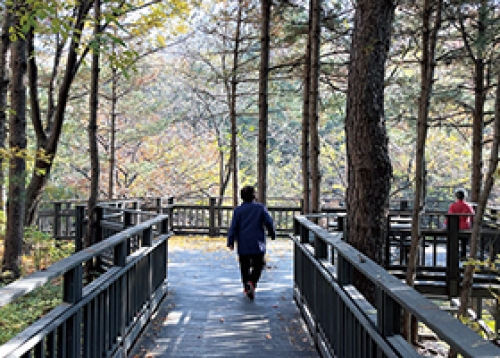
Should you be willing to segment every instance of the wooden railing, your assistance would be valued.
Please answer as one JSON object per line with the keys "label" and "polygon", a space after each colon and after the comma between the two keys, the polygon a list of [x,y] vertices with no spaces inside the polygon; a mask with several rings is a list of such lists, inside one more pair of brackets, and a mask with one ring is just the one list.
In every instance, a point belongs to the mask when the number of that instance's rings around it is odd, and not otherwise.
{"label": "wooden railing", "polygon": [[[418,250],[418,262],[416,280],[416,285],[420,292],[431,295],[451,298],[457,297],[462,279],[471,234],[471,230],[459,230],[459,215],[449,214],[442,212],[429,212],[421,215],[419,226],[420,242]],[[411,239],[411,221],[408,216],[394,212],[389,216],[384,258],[384,267],[391,273],[401,278],[405,277]],[[495,218],[490,217],[484,222],[480,235],[477,256],[479,260],[493,264],[500,251],[500,230]],[[491,269],[492,265],[477,266],[474,280],[473,295],[480,298],[492,296],[491,287],[499,287],[498,276],[498,269]]]}
{"label": "wooden railing", "polygon": [[[153,218],[141,222],[142,213],[121,209],[121,215],[110,215],[114,221],[108,221],[103,218],[98,221],[99,227],[97,231],[102,241],[82,250],[56,263],[45,270],[40,271],[14,282],[0,289],[0,307],[4,306],[39,287],[49,283],[56,279],[62,279],[62,303],[12,339],[0,347],[0,357],[125,357],[134,342],[166,294],[167,288],[168,238],[172,235],[168,230],[168,216],[155,214]],[[111,265],[101,274],[90,282],[84,275],[87,265],[106,257],[111,257]]]}
{"label": "wooden railing", "polygon": [[[232,219],[233,207],[229,205],[219,205],[217,198],[208,198],[208,203],[175,203],[173,198],[164,199],[160,198],[151,201],[142,207],[145,210],[153,211],[159,213],[165,213],[169,215],[171,225],[170,229],[177,234],[182,235],[196,235],[223,236],[227,235]],[[267,208],[275,223],[276,230],[278,236],[287,236],[293,229],[293,222],[294,216],[301,214],[301,205],[285,205],[287,199],[275,200],[276,203],[283,203],[280,205],[272,205]],[[295,204],[298,200],[290,200]]]}
{"label": "wooden railing", "polygon": [[[416,285],[422,293],[436,295],[442,297],[456,297],[463,272],[463,257],[471,230],[458,230],[457,217],[451,215],[447,227],[445,223],[447,214],[441,211],[428,211],[421,214],[419,226],[421,237],[417,270]],[[233,210],[231,206],[218,206],[216,198],[211,198],[202,204],[175,203],[171,198],[167,200],[158,198],[143,202],[132,201],[115,203],[111,206],[107,203],[101,204],[98,213],[100,219],[107,218],[106,230],[111,230],[110,234],[121,228],[120,222],[126,222],[128,226],[136,224],[140,221],[160,213],[169,217],[169,230],[178,235],[193,235],[226,236],[230,224]],[[407,210],[407,206],[403,201],[399,210],[392,210],[388,217],[384,249],[384,260],[383,265],[390,273],[404,279],[411,238],[411,211]],[[85,226],[79,224],[85,216],[84,206],[66,206],[61,203],[53,203],[54,211],[44,211],[40,222],[46,220],[50,225],[44,225],[59,238],[74,238],[78,248],[82,247],[81,240]],[[479,247],[479,259],[484,260],[491,258],[500,253],[500,230],[498,226],[497,217],[492,210],[488,210],[486,217],[488,225],[483,228]],[[273,217],[277,228],[278,235],[286,236],[293,232],[293,218],[301,213],[299,207],[271,207],[267,209]],[[345,207],[325,209],[323,213],[316,215],[316,222],[322,227],[328,230],[343,230],[345,219]],[[483,268],[478,272],[474,281],[474,296],[479,297],[486,297],[491,295],[490,289],[492,285],[498,286],[497,272]],[[119,222],[118,227],[113,227],[112,219]],[[128,206],[141,209],[121,209]]]}
{"label": "wooden railing", "polygon": [[[401,337],[400,330],[404,312],[408,312],[453,349],[464,357],[493,357],[500,356],[500,349],[490,342],[483,339],[477,334],[442,310],[432,302],[391,274],[345,242],[342,232],[330,232],[302,216],[298,216],[295,222],[295,230],[291,237],[294,243],[294,271],[295,299],[323,356],[331,356],[359,358],[380,357],[421,357],[417,350]],[[375,305],[369,302],[354,285],[354,278],[361,276],[368,282],[373,284],[376,295]]]}
{"label": "wooden railing", "polygon": [[[0,357],[5,352],[22,355],[51,356],[55,352],[84,352],[87,357],[108,356],[126,352],[141,328],[141,322],[146,320],[166,292],[167,241],[172,229],[178,234],[200,233],[223,236],[229,225],[233,208],[217,206],[213,200],[208,206],[167,203],[156,206],[133,204],[131,209],[102,203],[97,211],[99,226],[97,241],[102,241],[52,266],[48,270],[34,274],[0,290],[0,307],[56,277],[63,277],[63,304],[0,349]],[[315,214],[315,223],[300,215],[296,207],[270,207],[269,211],[273,216],[282,235],[291,234],[295,244],[295,270],[296,298],[322,350],[332,349],[340,356],[366,357],[375,356],[412,356],[416,354],[399,335],[397,324],[403,309],[414,314],[440,337],[465,356],[483,357],[492,352],[499,354],[488,342],[480,341],[467,329],[460,327],[449,332],[441,313],[436,313],[434,305],[397,279],[398,271],[404,269],[401,244],[406,245],[408,237],[408,226],[396,229],[388,222],[385,265],[395,276],[379,267],[344,242],[345,217],[344,208],[332,208],[329,213]],[[429,227],[421,228],[425,238],[422,249],[438,251],[444,244],[448,253],[446,267],[439,267],[438,260],[431,260],[436,268],[420,266],[417,278],[425,286],[422,274],[427,271],[433,273],[428,278],[441,272],[441,294],[452,297],[456,292],[461,272],[459,250],[461,237],[469,233],[458,230],[458,218],[449,216],[447,228],[442,227],[445,215],[441,212],[425,221]],[[49,232],[60,233],[59,239],[73,238],[80,245],[85,231],[85,206],[72,203],[67,207],[53,210]],[[372,307],[352,286],[352,271],[356,269],[377,285],[381,306]],[[85,264],[100,261],[106,269],[91,283],[84,285],[82,273]],[[103,314],[105,319],[97,322],[91,318]],[[125,287],[140,287],[140,294]],[[105,310],[102,302],[111,302]],[[422,309],[430,304],[430,312]],[[397,212],[402,217],[409,213]],[[86,327],[79,330],[74,327]]]}

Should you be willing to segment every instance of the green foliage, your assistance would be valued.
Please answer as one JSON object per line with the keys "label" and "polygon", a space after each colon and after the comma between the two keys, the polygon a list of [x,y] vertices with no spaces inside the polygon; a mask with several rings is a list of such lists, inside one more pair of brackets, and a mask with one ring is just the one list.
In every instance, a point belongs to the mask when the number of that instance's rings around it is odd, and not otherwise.
{"label": "green foliage", "polygon": [[6,211],[0,210],[0,232],[5,232],[7,220],[6,213]]}
{"label": "green foliage", "polygon": [[52,263],[56,262],[70,255],[74,252],[74,246],[73,242],[63,241],[59,242],[52,238],[49,234],[38,231],[35,227],[29,227],[25,228],[24,241],[30,250],[30,254],[28,255],[31,259],[35,270],[41,270],[47,267]]}
{"label": "green foliage", "polygon": [[[12,303],[0,308],[0,346],[62,302],[62,286],[60,278],[49,283],[18,299]],[[30,252],[23,256],[23,275],[27,275],[35,271],[44,269],[50,265],[70,255],[74,252],[74,246],[72,242],[59,242],[53,239],[48,235],[38,231],[33,228],[25,228],[25,241],[26,249]]]}
{"label": "green foliage", "polygon": [[488,339],[487,335],[486,334],[481,328],[481,327],[478,322],[475,321],[467,317],[459,317],[460,321],[470,328],[472,330],[482,337],[484,339]]}
{"label": "green foliage", "polygon": [[0,308],[0,345],[6,342],[59,304],[61,303],[62,291],[62,285],[57,281],[43,286],[24,296],[12,303]]}

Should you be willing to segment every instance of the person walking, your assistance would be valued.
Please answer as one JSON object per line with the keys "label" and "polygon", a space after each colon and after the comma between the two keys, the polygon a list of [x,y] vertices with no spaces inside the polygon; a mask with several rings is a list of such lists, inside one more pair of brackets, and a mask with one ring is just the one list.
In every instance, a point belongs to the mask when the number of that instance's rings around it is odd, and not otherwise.
{"label": "person walking", "polygon": [[240,196],[243,201],[241,205],[234,209],[231,224],[228,232],[227,243],[227,247],[233,251],[236,243],[242,282],[245,294],[252,301],[255,296],[255,291],[263,269],[265,265],[264,257],[266,252],[266,237],[265,228],[273,241],[276,237],[276,233],[273,220],[269,213],[264,205],[255,201],[256,195],[254,187],[250,186],[244,186],[240,192]]}

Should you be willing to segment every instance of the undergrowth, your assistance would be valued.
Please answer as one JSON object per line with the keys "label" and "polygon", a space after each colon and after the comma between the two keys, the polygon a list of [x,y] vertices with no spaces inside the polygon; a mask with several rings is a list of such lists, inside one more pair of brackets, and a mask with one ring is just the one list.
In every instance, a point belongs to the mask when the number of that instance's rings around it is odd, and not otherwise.
{"label": "undergrowth", "polygon": [[18,299],[12,303],[0,308],[0,345],[2,345],[62,302],[62,286],[59,281],[52,282],[37,289]]}
{"label": "undergrowth", "polygon": [[[5,343],[17,334],[33,323],[62,302],[62,280],[59,278],[17,299],[13,302],[5,306],[0,308],[0,345]],[[25,230],[24,244],[26,253],[22,257],[22,276],[27,276],[34,272],[45,269],[56,262],[70,255],[75,251],[73,242],[57,241],[47,234],[42,233],[36,230],[30,228]],[[4,245],[3,240],[0,240],[0,258],[2,258]],[[0,281],[0,287],[8,283],[8,280]],[[9,277],[8,272],[3,272],[4,276]]]}

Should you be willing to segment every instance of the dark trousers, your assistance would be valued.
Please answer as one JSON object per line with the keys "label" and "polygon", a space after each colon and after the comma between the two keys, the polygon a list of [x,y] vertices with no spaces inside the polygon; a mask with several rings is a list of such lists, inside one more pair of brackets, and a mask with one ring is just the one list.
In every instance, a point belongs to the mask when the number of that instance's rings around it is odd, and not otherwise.
{"label": "dark trousers", "polygon": [[241,275],[242,282],[244,289],[246,282],[251,281],[254,285],[255,288],[261,276],[261,274],[265,264],[264,259],[264,254],[253,254],[251,255],[240,255],[239,260]]}

